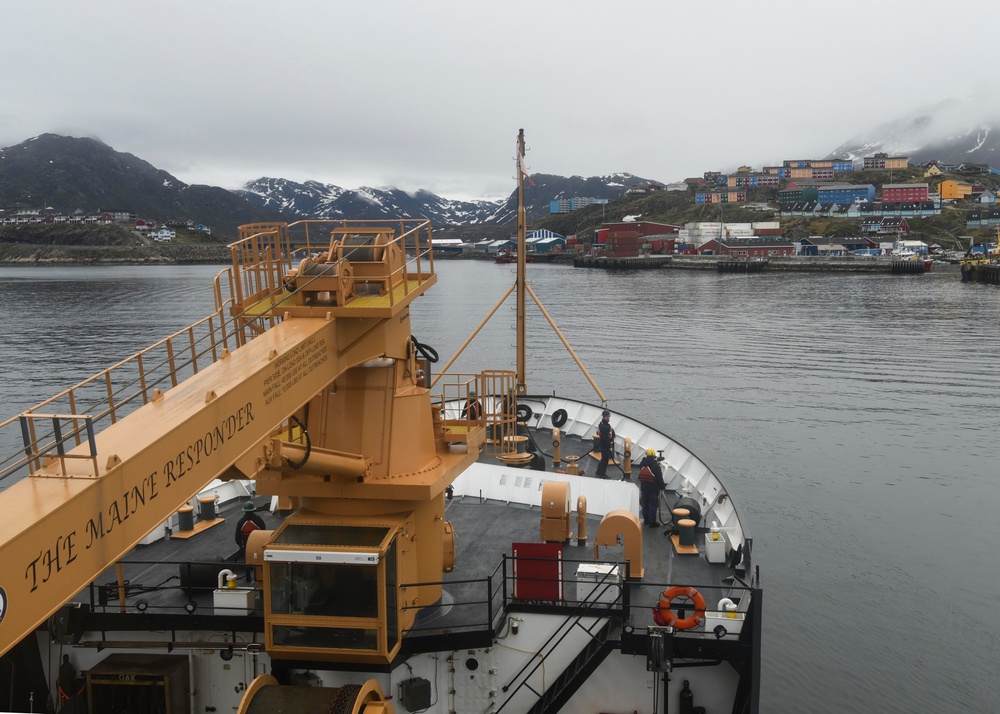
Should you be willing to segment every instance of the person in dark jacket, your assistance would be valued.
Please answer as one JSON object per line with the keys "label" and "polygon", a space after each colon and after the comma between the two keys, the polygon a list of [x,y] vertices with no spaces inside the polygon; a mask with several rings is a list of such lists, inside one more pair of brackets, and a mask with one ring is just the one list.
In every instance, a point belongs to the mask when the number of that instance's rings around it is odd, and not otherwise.
{"label": "person in dark jacket", "polygon": [[86,701],[83,696],[85,688],[85,680],[77,675],[75,667],[71,662],[69,654],[64,654],[58,672],[57,685],[60,702],[60,712],[87,712]]}
{"label": "person in dark jacket", "polygon": [[246,501],[243,506],[244,514],[236,525],[235,536],[235,540],[239,550],[238,561],[243,562],[246,557],[246,547],[248,538],[253,531],[259,529],[266,529],[266,525],[262,518],[256,514],[256,505],[251,501]]}
{"label": "person in dark jacket", "polygon": [[598,426],[598,431],[601,453],[601,459],[596,471],[597,478],[607,478],[607,467],[613,453],[615,438],[615,432],[610,423],[611,412],[605,409],[602,413],[602,420]]}
{"label": "person in dark jacket", "polygon": [[654,527],[658,525],[657,518],[660,493],[665,487],[662,470],[654,449],[649,448],[639,465],[640,500],[644,524],[648,527]]}
{"label": "person in dark jacket", "polygon": [[462,410],[462,418],[472,421],[478,421],[483,413],[483,407],[477,396],[476,390],[469,390],[467,399],[465,405]]}

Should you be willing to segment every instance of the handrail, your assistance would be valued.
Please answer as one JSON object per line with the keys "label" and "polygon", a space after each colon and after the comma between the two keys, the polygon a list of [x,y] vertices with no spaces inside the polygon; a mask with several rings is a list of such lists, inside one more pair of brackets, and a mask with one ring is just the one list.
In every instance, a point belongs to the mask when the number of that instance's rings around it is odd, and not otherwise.
{"label": "handrail", "polygon": [[[661,591],[679,583],[661,582],[631,582],[624,576],[620,590],[615,600],[596,602],[592,599],[553,601],[546,603],[551,606],[579,611],[583,616],[597,612],[618,611],[622,609],[616,606],[631,593],[633,609],[651,609],[657,606]],[[407,583],[400,583],[399,590],[432,586],[451,586],[481,583],[486,584],[492,583],[486,599],[453,602],[452,606],[483,605],[503,594],[500,608],[504,613],[532,607],[530,603],[517,602],[508,596],[509,588],[505,591],[503,583],[514,578],[507,565],[512,556],[504,556],[499,565],[490,573],[483,577]],[[165,565],[199,564],[226,567],[225,561],[161,560],[129,559],[117,562],[123,567]],[[695,587],[703,592],[717,591],[721,594],[750,594],[754,588],[747,586],[693,583],[685,581],[683,585]],[[602,597],[602,587],[611,585],[609,573],[594,581],[591,593],[594,597]],[[133,583],[130,588],[145,591],[177,588],[158,586],[147,587]],[[563,559],[564,564],[594,564],[590,559]],[[643,592],[652,592],[655,597],[643,597],[637,603],[633,595],[636,590]],[[618,566],[620,573],[626,572],[627,563],[609,561],[608,565]],[[574,583],[579,582],[573,575],[564,575],[560,581]],[[523,560],[545,560],[519,556]],[[404,609],[420,609],[420,606],[408,606]],[[214,590],[216,586],[204,587],[206,591]],[[95,580],[92,587],[101,587]],[[522,580],[537,580],[518,576]],[[503,570],[503,577],[497,577]],[[193,590],[200,589],[192,585]],[[421,628],[413,628],[416,632]]]}
{"label": "handrail", "polygon": [[[407,278],[412,274],[422,279],[433,274],[430,221],[404,218],[398,221],[300,221],[290,224],[252,224],[240,227],[242,239],[228,246],[234,265],[219,272],[213,282],[215,312],[22,412],[0,423],[0,442],[24,445],[9,454],[0,454],[0,480],[40,469],[42,456],[67,446],[79,446],[83,440],[82,415],[90,415],[96,427],[109,420],[110,424],[152,400],[157,391],[165,391],[207,366],[219,360],[223,353],[241,346],[281,320],[274,312],[264,315],[246,315],[246,306],[265,295],[276,296],[285,291],[282,281],[292,264],[295,229],[305,231],[305,248],[310,251],[318,224],[349,226],[360,224],[397,226],[399,234],[394,240],[404,249],[412,247],[414,254],[392,275],[402,277],[405,296],[412,290]],[[73,427],[58,437],[53,430],[37,433],[30,417],[27,441],[19,429],[23,418],[39,412],[63,414]],[[390,290],[390,302],[396,300]]]}
{"label": "handrail", "polygon": [[[93,425],[108,420],[112,423],[153,399],[157,390],[165,390],[220,359],[224,351],[231,348],[233,338],[225,312],[218,310],[119,362],[0,423],[0,435],[20,425],[24,417],[29,417],[30,425],[26,442],[23,433],[9,439],[13,443],[21,439],[24,445],[16,454],[0,456],[0,481],[27,468],[34,470],[40,469],[40,456],[68,445],[79,446],[86,428],[75,420],[84,421],[84,415],[91,415]],[[66,434],[56,435],[54,430],[39,434],[34,431],[32,416],[42,412],[59,414],[75,423]]]}
{"label": "handrail", "polygon": [[[286,275],[292,270],[295,256],[310,257],[324,253],[331,262],[329,237],[334,233],[356,229],[361,233],[381,228],[392,232],[391,244],[398,248],[403,258],[400,266],[385,273],[389,286],[401,285],[403,298],[409,296],[413,289],[410,282],[414,277],[419,280],[434,274],[430,220],[412,219],[380,220],[304,219],[290,223],[262,223],[239,226],[241,238],[228,246],[233,262],[234,282],[234,312],[243,312],[248,306],[277,296],[284,292]],[[391,286],[386,292],[390,306],[396,305],[397,297]],[[322,239],[317,235],[321,230],[327,234]],[[388,265],[388,251],[382,259]]]}

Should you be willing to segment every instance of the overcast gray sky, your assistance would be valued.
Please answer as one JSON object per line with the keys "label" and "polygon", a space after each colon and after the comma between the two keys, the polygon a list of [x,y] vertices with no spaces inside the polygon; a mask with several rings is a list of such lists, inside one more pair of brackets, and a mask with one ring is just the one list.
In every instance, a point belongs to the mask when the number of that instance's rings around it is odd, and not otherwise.
{"label": "overcast gray sky", "polygon": [[234,188],[261,176],[329,182],[347,188],[390,185],[409,190],[425,188],[448,197],[499,197],[513,189],[516,130],[525,128],[531,172],[588,176],[624,171],[665,182],[746,163],[756,167],[786,158],[820,157],[860,132],[928,104],[991,84],[998,4],[973,0],[950,6],[925,0],[844,0],[833,4],[780,0],[692,2],[688,0],[586,1],[388,0],[135,2],[34,0],[4,3],[4,39],[1,45],[0,145],[7,146],[45,132],[98,138],[117,150],[132,153],[188,182]]}

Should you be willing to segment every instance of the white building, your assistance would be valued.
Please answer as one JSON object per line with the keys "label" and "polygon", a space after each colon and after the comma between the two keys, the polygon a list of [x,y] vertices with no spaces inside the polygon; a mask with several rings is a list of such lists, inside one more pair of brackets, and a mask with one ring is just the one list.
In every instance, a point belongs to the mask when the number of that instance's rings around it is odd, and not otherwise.
{"label": "white building", "polygon": [[158,242],[168,242],[173,240],[177,234],[174,228],[164,227],[156,231],[150,233],[151,237]]}

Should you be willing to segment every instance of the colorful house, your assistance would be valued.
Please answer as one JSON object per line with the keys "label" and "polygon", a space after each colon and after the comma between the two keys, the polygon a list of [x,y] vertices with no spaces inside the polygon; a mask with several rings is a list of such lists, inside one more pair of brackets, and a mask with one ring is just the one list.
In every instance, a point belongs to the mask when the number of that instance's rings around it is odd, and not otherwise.
{"label": "colorful house", "polygon": [[695,194],[695,204],[711,204],[732,203],[745,202],[747,199],[747,192],[746,188],[733,188],[729,190],[725,190],[709,192],[699,192]]}
{"label": "colorful house", "polygon": [[881,152],[869,157],[865,157],[863,161],[863,166],[864,170],[887,170],[908,168],[908,157],[902,156],[889,157],[887,153]]}
{"label": "colorful house", "polygon": [[885,184],[882,188],[882,203],[910,203],[925,202],[929,200],[929,185],[926,183],[908,183],[906,184]]}
{"label": "colorful house", "polygon": [[776,175],[763,173],[765,174],[739,174],[728,176],[728,187],[747,187],[751,188],[760,187],[779,187],[780,178]]}
{"label": "colorful house", "polygon": [[816,188],[817,195],[816,200],[822,203],[851,204],[857,201],[874,201],[876,190],[874,184],[862,185],[842,184],[838,183]]}
{"label": "colorful house", "polygon": [[942,181],[939,185],[938,189],[941,199],[959,200],[971,196],[973,192],[973,187],[971,183],[957,181],[949,179]]}
{"label": "colorful house", "polygon": [[908,224],[905,218],[899,217],[873,217],[863,219],[861,227],[862,233],[880,235],[908,235],[910,231]]}

